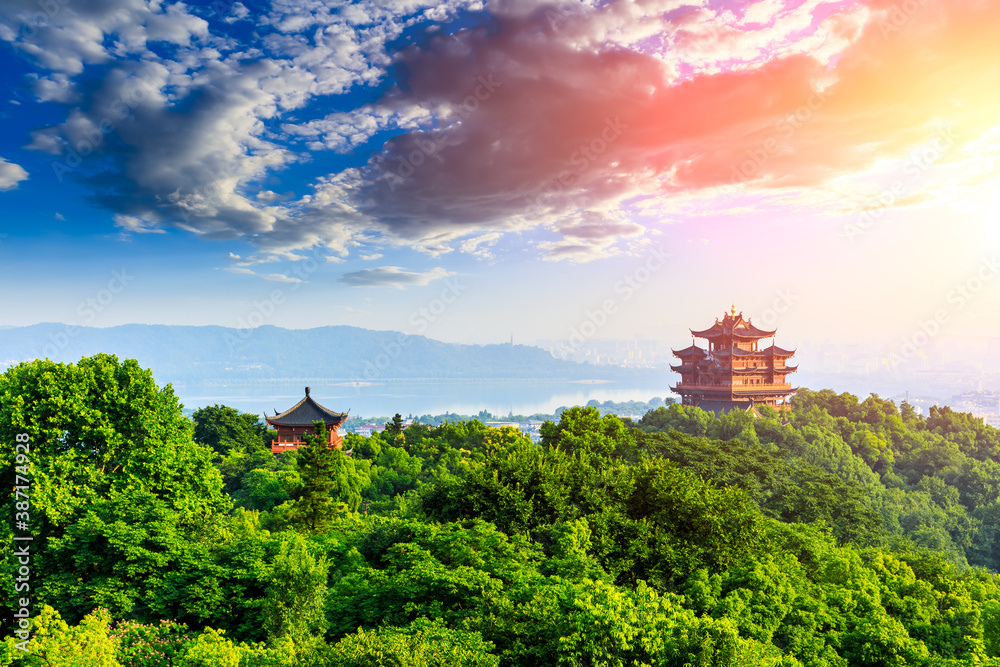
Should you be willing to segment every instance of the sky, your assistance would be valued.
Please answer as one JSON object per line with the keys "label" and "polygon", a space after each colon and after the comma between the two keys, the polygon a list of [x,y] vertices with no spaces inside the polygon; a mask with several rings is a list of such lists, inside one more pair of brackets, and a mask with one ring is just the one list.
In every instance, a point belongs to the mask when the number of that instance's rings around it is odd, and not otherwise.
{"label": "sky", "polygon": [[148,0],[5,0],[0,6],[0,264],[0,326],[55,322],[103,327],[139,323],[307,328],[334,324],[396,330],[460,343],[648,337],[682,345],[734,305],[761,328],[778,328],[778,344],[794,348],[800,341],[882,339],[925,344],[997,335],[1000,291],[1000,0],[806,1],[634,0],[580,1],[261,0],[176,3]]}

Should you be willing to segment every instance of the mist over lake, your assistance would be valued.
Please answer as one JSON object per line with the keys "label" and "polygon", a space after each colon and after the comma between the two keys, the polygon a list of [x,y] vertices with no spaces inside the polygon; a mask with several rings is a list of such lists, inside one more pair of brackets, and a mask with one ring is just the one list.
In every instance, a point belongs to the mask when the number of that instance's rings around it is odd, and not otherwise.
{"label": "mist over lake", "polygon": [[[591,400],[605,401],[646,400],[671,396],[666,376],[662,382],[568,381],[483,380],[469,381],[390,381],[356,384],[344,381],[308,380],[312,397],[331,410],[350,411],[352,416],[378,417],[397,413],[418,415],[447,413],[475,414],[484,409],[495,415],[551,413],[560,406],[584,405]],[[270,414],[289,408],[303,397],[305,384],[300,381],[280,381],[260,384],[233,383],[187,384],[175,385],[174,389],[186,409],[192,409],[217,404],[230,406],[245,412]]]}

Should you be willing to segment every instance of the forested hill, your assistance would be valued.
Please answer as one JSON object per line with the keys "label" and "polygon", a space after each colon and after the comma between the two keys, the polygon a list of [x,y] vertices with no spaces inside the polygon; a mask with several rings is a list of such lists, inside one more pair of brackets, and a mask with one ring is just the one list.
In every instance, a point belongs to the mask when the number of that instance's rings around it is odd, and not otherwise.
{"label": "forested hill", "polygon": [[266,325],[251,330],[209,326],[124,325],[106,328],[80,327],[61,324],[40,324],[27,327],[0,329],[0,364],[6,365],[39,357],[67,363],[102,351],[133,359],[152,369],[158,378],[194,382],[206,379],[334,378],[361,381],[394,378],[465,378],[630,379],[648,376],[650,372],[587,365],[555,359],[548,352],[533,346],[503,344],[487,345],[459,345],[393,331],[374,331],[345,325],[295,330]]}
{"label": "forested hill", "polygon": [[[0,666],[205,667],[517,666],[624,667],[1000,667],[1000,464],[1000,433],[968,415],[933,409],[926,418],[878,398],[802,390],[786,415],[764,408],[762,420],[737,411],[719,419],[696,408],[674,405],[652,411],[635,423],[576,406],[542,427],[542,443],[533,444],[514,429],[491,429],[476,421],[401,428],[401,421],[368,439],[349,433],[343,442],[352,455],[328,447],[321,427],[300,451],[271,455],[269,435],[257,417],[223,406],[206,407],[185,418],[173,393],[135,363],[100,354],[69,366],[43,360],[19,365],[0,375],[0,439],[30,444],[0,448],[1,512],[28,512],[27,525],[4,523],[0,559],[13,564],[14,535],[31,534],[31,556],[2,571],[0,606],[26,609],[14,590],[16,576],[29,581],[33,638],[20,651],[16,634],[0,645]],[[31,498],[29,508],[14,505],[15,473]]]}

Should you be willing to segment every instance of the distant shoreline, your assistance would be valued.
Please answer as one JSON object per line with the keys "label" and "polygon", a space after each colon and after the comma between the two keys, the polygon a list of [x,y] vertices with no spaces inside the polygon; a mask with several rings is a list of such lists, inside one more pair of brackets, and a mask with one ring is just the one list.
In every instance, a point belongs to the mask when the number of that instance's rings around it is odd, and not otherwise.
{"label": "distant shoreline", "polygon": [[391,384],[417,384],[464,383],[499,384],[522,383],[566,384],[598,385],[635,382],[635,378],[628,378],[620,380],[600,379],[575,380],[567,377],[547,378],[515,377],[497,377],[481,378],[459,377],[402,377],[380,378],[370,381],[365,381],[349,378],[292,377],[294,378],[216,378],[201,380],[167,380],[177,387],[253,386],[257,385],[266,386],[295,385],[304,383],[323,386],[364,387]]}

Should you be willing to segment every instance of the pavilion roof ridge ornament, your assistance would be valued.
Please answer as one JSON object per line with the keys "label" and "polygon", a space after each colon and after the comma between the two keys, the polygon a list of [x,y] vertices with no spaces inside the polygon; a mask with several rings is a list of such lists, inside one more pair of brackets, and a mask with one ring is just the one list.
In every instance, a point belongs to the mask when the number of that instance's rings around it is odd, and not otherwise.
{"label": "pavilion roof ridge ornament", "polygon": [[331,410],[321,405],[311,397],[310,387],[306,387],[304,397],[292,407],[280,413],[276,410],[273,418],[264,414],[266,423],[274,428],[271,444],[272,454],[297,449],[306,444],[306,436],[312,432],[317,421],[325,424],[327,431],[327,446],[342,449],[341,439],[338,430],[349,417],[349,411],[342,413]]}
{"label": "pavilion roof ridge ornament", "polygon": [[342,413],[331,410],[321,405],[311,397],[309,387],[306,387],[304,397],[294,406],[283,412],[277,413],[271,418],[266,418],[267,423],[274,425],[294,425],[311,426],[313,421],[322,421],[328,425],[345,421],[349,413]]}

